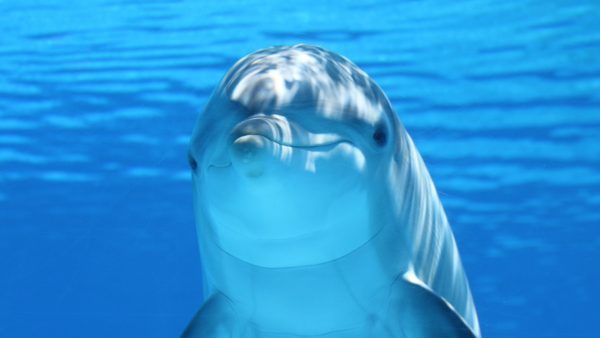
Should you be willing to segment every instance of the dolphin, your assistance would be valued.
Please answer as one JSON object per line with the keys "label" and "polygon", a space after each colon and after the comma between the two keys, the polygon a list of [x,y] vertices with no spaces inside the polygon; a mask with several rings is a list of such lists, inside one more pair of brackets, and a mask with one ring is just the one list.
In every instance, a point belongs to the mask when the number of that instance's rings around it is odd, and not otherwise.
{"label": "dolphin", "polygon": [[242,58],[227,72],[199,117],[191,138],[188,157],[192,173],[196,227],[203,273],[204,302],[183,333],[181,337],[345,337],[410,338],[481,337],[475,306],[452,232],[431,178],[418,151],[381,88],[363,71],[346,58],[316,46],[296,45],[263,49]]}

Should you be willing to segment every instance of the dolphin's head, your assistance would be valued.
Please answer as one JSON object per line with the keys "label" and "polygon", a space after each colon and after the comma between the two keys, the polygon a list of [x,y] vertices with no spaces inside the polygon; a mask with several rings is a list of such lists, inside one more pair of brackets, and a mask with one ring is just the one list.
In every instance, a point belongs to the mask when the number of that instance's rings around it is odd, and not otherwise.
{"label": "dolphin's head", "polygon": [[288,267],[323,263],[346,255],[370,240],[384,226],[378,219],[382,205],[378,205],[377,184],[393,154],[397,138],[398,121],[383,91],[362,71],[347,59],[317,47],[299,45],[291,47],[276,47],[255,52],[238,61],[226,75],[208,103],[196,126],[191,142],[189,157],[193,171],[197,220],[200,235],[235,257],[256,265],[268,267]]}

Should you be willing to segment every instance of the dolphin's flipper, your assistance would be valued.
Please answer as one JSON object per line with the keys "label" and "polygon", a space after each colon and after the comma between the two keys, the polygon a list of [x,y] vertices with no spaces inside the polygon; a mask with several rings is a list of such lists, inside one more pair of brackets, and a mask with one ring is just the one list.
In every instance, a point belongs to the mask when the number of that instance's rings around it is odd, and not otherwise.
{"label": "dolphin's flipper", "polygon": [[386,318],[389,327],[393,328],[398,337],[419,338],[477,338],[477,336],[447,301],[437,295],[425,285],[407,275],[399,278],[394,284],[391,296],[389,309]]}
{"label": "dolphin's flipper", "polygon": [[181,338],[234,338],[236,327],[235,313],[228,299],[220,293],[216,293],[206,301],[188,325],[184,332],[182,333]]}

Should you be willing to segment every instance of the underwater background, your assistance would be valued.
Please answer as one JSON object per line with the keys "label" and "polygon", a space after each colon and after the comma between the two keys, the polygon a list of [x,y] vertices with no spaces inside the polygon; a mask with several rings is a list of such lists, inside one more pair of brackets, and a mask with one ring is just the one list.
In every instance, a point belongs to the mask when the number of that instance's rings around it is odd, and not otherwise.
{"label": "underwater background", "polygon": [[316,44],[348,57],[371,75],[387,94],[416,143],[432,175],[454,231],[478,311],[483,337],[598,337],[600,266],[600,1],[228,1],[94,0],[64,1],[0,0],[0,337],[177,337],[201,304],[201,277],[192,206],[192,189],[186,158],[188,138],[207,98],[230,66],[240,57],[263,47],[301,43]]}

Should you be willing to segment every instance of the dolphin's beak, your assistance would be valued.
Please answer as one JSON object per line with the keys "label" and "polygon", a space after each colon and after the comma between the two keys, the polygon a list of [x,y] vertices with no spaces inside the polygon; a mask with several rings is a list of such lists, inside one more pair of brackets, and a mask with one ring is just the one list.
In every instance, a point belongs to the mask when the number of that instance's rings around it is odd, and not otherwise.
{"label": "dolphin's beak", "polygon": [[261,176],[264,172],[266,163],[269,159],[269,154],[272,153],[272,142],[264,136],[250,134],[252,135],[243,135],[233,140],[230,146],[230,153],[232,164],[247,176],[252,178]]}
{"label": "dolphin's beak", "polygon": [[284,146],[293,147],[318,147],[338,143],[345,140],[339,135],[334,133],[313,133],[304,128],[301,123],[288,120],[285,116],[275,114],[271,115],[257,114],[237,124],[233,129],[231,133],[231,143],[241,137],[251,135],[257,135]]}
{"label": "dolphin's beak", "polygon": [[312,133],[302,127],[300,123],[289,121],[286,117],[279,115],[270,115],[258,114],[238,123],[231,132],[229,141],[231,161],[234,166],[239,169],[249,177],[257,177],[262,175],[268,161],[272,161],[275,148],[288,148],[287,152],[290,156],[293,148],[302,148],[306,150],[312,149],[316,150],[321,147],[334,145],[344,140],[338,135],[331,133]]}

